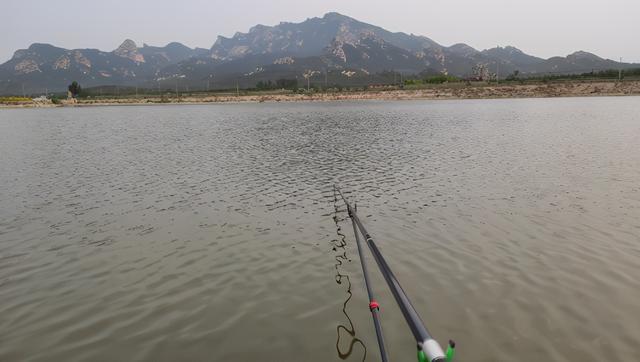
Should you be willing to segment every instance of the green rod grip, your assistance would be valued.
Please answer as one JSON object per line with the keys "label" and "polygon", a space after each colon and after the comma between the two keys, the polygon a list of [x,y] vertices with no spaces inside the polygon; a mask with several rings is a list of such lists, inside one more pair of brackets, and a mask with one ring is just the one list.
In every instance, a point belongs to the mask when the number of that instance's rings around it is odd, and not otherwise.
{"label": "green rod grip", "polygon": [[455,343],[453,340],[449,340],[449,343],[445,354],[446,356],[447,362],[452,362],[454,358],[455,354]]}
{"label": "green rod grip", "polygon": [[418,361],[421,362],[428,362],[425,354],[424,351],[420,350],[418,350]]}

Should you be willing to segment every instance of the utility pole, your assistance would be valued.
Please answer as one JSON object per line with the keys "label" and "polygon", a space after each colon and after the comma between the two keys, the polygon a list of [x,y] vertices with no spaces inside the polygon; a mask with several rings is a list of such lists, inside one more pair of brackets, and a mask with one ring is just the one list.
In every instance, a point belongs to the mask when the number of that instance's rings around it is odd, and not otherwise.
{"label": "utility pole", "polygon": [[497,66],[496,79],[496,83],[499,84],[499,61],[497,61]]}
{"label": "utility pole", "polygon": [[619,72],[619,82],[623,81],[622,80],[622,57],[620,57]]}
{"label": "utility pole", "polygon": [[179,97],[178,92],[178,81],[176,77],[175,88],[176,97]]}
{"label": "utility pole", "polygon": [[307,92],[311,91],[310,90],[310,76],[308,76],[307,79],[307,84],[308,82],[307,88]]}

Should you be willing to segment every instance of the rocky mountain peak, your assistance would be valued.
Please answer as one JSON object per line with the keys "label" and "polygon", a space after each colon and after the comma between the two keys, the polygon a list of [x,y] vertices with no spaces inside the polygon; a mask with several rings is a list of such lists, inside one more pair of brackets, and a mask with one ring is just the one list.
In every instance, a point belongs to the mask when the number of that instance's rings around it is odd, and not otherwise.
{"label": "rocky mountain peak", "polygon": [[18,60],[28,58],[39,61],[44,58],[60,56],[66,50],[44,43],[33,43],[26,49],[22,49],[15,51],[12,60]]}
{"label": "rocky mountain peak", "polygon": [[16,51],[15,51],[13,56],[12,59],[19,59],[24,57],[27,55],[28,51],[24,49],[20,49]]}
{"label": "rocky mountain peak", "polygon": [[586,60],[599,61],[603,60],[603,59],[594,54],[584,51],[577,51],[567,56],[567,59],[574,60]]}
{"label": "rocky mountain peak", "polygon": [[349,20],[353,20],[353,19],[345,15],[343,15],[337,12],[329,12],[325,14],[322,19],[326,20],[330,20],[337,21],[335,20],[342,21]]}
{"label": "rocky mountain peak", "polygon": [[250,28],[249,33],[255,33],[268,30],[271,27],[262,24],[258,24],[253,27]]}
{"label": "rocky mountain peak", "polygon": [[127,39],[116,49],[113,53],[121,57],[129,59],[138,63],[142,63],[145,62],[144,55],[140,54],[138,48],[136,44],[133,40]]}
{"label": "rocky mountain peak", "polygon": [[130,52],[137,51],[138,48],[136,43],[132,40],[130,39],[126,39],[115,51],[114,49],[114,53],[119,54],[117,53]]}
{"label": "rocky mountain peak", "polygon": [[513,53],[524,53],[521,50],[513,46],[509,46],[511,45],[504,47],[505,50],[510,52]]}
{"label": "rocky mountain peak", "polygon": [[515,56],[519,55],[524,54],[521,50],[515,47],[511,46],[504,46],[506,47],[497,46],[497,47],[490,49],[487,50],[487,52],[495,54],[499,54],[506,55]]}
{"label": "rocky mountain peak", "polygon": [[462,43],[458,43],[453,45],[448,48],[452,53],[463,56],[472,56],[478,53],[478,50],[466,44]]}

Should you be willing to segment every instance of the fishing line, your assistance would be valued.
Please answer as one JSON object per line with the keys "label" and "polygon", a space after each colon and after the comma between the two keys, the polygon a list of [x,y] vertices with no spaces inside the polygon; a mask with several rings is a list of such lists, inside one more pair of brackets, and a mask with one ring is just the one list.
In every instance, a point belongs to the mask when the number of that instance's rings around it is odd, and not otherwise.
{"label": "fishing line", "polygon": [[[344,279],[346,280],[347,292],[347,297],[343,304],[342,311],[348,321],[348,325],[339,324],[336,328],[337,337],[336,344],[336,349],[340,359],[345,360],[351,356],[354,350],[356,344],[362,346],[363,352],[362,361],[365,361],[367,354],[367,348],[363,341],[356,336],[356,330],[351,318],[347,312],[347,306],[352,297],[351,284],[349,276],[341,273],[341,267],[344,261],[351,261],[347,256],[346,245],[346,238],[339,223],[342,221],[338,215],[339,209],[337,204],[338,199],[334,189],[334,214],[333,219],[336,226],[336,233],[339,238],[331,241],[334,251],[338,251],[338,249],[343,249],[335,257],[335,269],[336,271],[335,280],[337,284],[342,285]],[[351,337],[347,351],[340,350],[341,331],[345,332]]]}

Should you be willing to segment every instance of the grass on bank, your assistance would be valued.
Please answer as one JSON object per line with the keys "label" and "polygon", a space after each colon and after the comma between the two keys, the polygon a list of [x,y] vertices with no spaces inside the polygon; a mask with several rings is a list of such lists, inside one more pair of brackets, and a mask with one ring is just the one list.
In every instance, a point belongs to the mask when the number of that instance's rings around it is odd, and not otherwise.
{"label": "grass on bank", "polygon": [[32,99],[31,98],[23,97],[0,97],[0,104],[16,104],[31,103]]}

